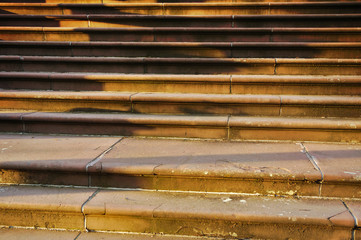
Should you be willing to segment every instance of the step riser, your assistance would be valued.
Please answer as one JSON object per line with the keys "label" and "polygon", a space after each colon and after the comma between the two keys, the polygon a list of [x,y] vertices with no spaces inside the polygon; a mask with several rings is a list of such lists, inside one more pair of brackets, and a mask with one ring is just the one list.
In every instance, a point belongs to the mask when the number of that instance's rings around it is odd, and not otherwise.
{"label": "step riser", "polygon": [[361,42],[361,36],[360,32],[349,33],[339,32],[282,32],[278,33],[274,32],[270,29],[263,32],[235,32],[231,33],[224,31],[219,31],[215,32],[211,30],[206,32],[173,31],[169,30],[155,33],[151,30],[142,31],[114,30],[90,30],[85,28],[68,31],[59,31],[55,32],[38,30],[33,31],[13,30],[0,29],[0,39],[7,41],[86,41],[132,42],[130,41],[139,42]]}
{"label": "step riser", "polygon": [[202,102],[195,102],[183,103],[168,101],[160,102],[148,100],[143,102],[115,100],[98,100],[89,98],[89,100],[73,99],[64,100],[58,99],[50,99],[38,97],[31,98],[15,99],[7,98],[3,96],[0,100],[3,109],[10,109],[61,112],[74,112],[78,111],[97,112],[111,111],[135,113],[168,114],[211,114],[251,116],[297,116],[320,117],[361,117],[361,105],[355,103],[355,105],[339,105],[336,98],[334,104],[314,104],[310,103],[298,104],[281,104],[241,103],[207,103],[206,99]]}
{"label": "step riser", "polygon": [[33,45],[29,46],[19,45],[7,46],[9,45],[2,46],[0,41],[0,55],[44,56],[74,56],[120,57],[202,57],[251,58],[276,58],[274,57],[284,58],[348,58],[352,59],[361,58],[361,47],[285,47],[255,47],[249,46],[239,47],[235,46],[231,47],[206,46],[202,47],[190,47],[146,46],[135,47],[131,45],[109,47],[103,46],[83,47],[79,47],[74,44],[70,47],[65,45],[41,46],[40,42],[37,47]]}
{"label": "step riser", "polygon": [[37,72],[41,71],[48,72],[63,72],[122,73],[153,74],[223,74],[262,75],[361,75],[361,63],[348,64],[342,63],[319,63],[281,62],[276,64],[270,59],[263,63],[253,63],[246,60],[237,62],[217,61],[211,62],[185,61],[166,60],[162,61],[147,59],[140,59],[133,61],[121,60],[118,62],[103,60],[87,61],[60,61],[45,59],[41,61],[32,59],[15,61],[9,59],[3,58],[1,62],[0,71],[18,71]]}
{"label": "step riser", "polygon": [[319,7],[310,7],[299,5],[294,5],[279,7],[275,6],[269,7],[268,5],[260,6],[235,6],[223,4],[219,4],[207,6],[202,5],[194,6],[180,6],[169,4],[158,4],[139,6],[130,6],[125,5],[121,6],[113,5],[106,6],[102,5],[72,5],[63,4],[62,6],[51,5],[35,6],[10,6],[0,5],[0,11],[4,14],[13,14],[50,15],[60,15],[83,14],[131,14],[154,15],[182,15],[186,16],[203,15],[263,15],[308,14],[356,14],[360,13],[360,4],[344,6],[335,5],[333,6],[322,5]]}
{"label": "step riser", "polygon": [[[69,3],[74,4],[78,3],[83,4],[90,3],[94,4],[111,3],[176,3],[180,2],[185,3],[220,3],[218,2],[227,3],[262,3],[266,1],[262,0],[220,0],[222,1],[216,0],[184,0],[180,1],[176,0],[120,0],[65,0],[46,0],[47,3]],[[285,0],[266,0],[270,3],[289,2],[303,2],[307,3],[312,2],[318,2],[320,3],[325,2],[329,2],[329,0]],[[44,0],[5,0],[2,2],[17,3],[44,3]]]}
{"label": "step riser", "polygon": [[140,136],[163,137],[196,138],[236,140],[275,140],[298,141],[344,142],[350,142],[357,143],[361,142],[361,129],[319,129],[315,128],[309,129],[305,128],[259,127],[252,126],[248,127],[243,124],[238,127],[235,125],[230,127],[226,125],[222,126],[206,125],[208,124],[193,125],[173,124],[157,125],[153,123],[145,124],[118,123],[112,123],[101,121],[95,121],[92,119],[80,122],[76,120],[67,121],[59,120],[54,120],[48,121],[47,119],[37,120],[12,120],[2,117],[0,124],[0,132],[27,133],[62,134],[99,135],[124,136]]}
{"label": "step riser", "polygon": [[234,28],[279,27],[289,28],[294,27],[359,27],[361,24],[361,17],[349,18],[327,18],[326,19],[318,18],[310,19],[309,17],[296,19],[279,17],[279,19],[275,19],[271,18],[267,19],[244,19],[240,17],[232,20],[231,17],[222,19],[223,18],[197,18],[185,17],[180,19],[162,18],[155,19],[129,18],[118,19],[106,18],[102,19],[93,17],[94,21],[90,15],[89,21],[85,15],[84,19],[63,19],[55,17],[29,18],[22,17],[17,19],[13,17],[7,19],[4,17],[1,18],[0,26],[45,27],[128,27],[132,28],[143,27],[211,27]]}
{"label": "step riser", "polygon": [[[286,222],[272,223],[258,219],[251,222],[244,219],[236,220],[205,218],[192,218],[162,217],[157,216],[152,217],[149,210],[143,213],[127,213],[122,209],[120,214],[112,214],[92,213],[84,216],[82,213],[66,213],[59,211],[36,211],[22,210],[20,214],[18,210],[6,209],[1,212],[0,224],[7,226],[18,226],[57,229],[101,231],[133,232],[146,233],[158,233],[180,235],[192,236],[217,237],[235,238],[236,237],[247,238],[251,236],[256,236],[261,239],[265,238],[282,239],[292,236],[292,239],[304,239],[321,238],[325,237],[331,239],[334,237],[342,239],[351,239],[352,232],[350,227],[337,227],[329,226],[307,225],[300,223],[288,223]],[[290,229],[299,229],[302,228],[302,231],[290,231]],[[82,226],[86,220],[87,229]],[[159,213],[161,216],[167,213]]]}
{"label": "step riser", "polygon": [[294,77],[290,76],[278,77],[280,76],[259,76],[213,75],[114,75],[83,75],[39,73],[28,73],[10,72],[0,74],[0,88],[9,89],[55,90],[86,91],[106,91],[139,92],[201,93],[238,94],[268,94],[291,95],[361,95],[361,86],[359,78],[356,76],[345,77],[337,76],[311,78],[298,76]]}
{"label": "step riser", "polygon": [[[90,172],[92,173],[78,172],[62,172],[50,171],[49,169],[43,170],[11,170],[13,169],[2,168],[2,174],[0,179],[0,183],[9,184],[37,184],[77,186],[105,187],[131,189],[140,189],[159,190],[182,191],[211,192],[223,192],[244,193],[266,195],[273,194],[283,196],[287,196],[291,195],[298,196],[330,197],[351,198],[361,198],[361,188],[358,184],[350,183],[345,183],[341,184],[330,182],[320,184],[320,181],[285,181],[258,179],[227,178],[217,177],[192,177],[156,175],[142,175],[142,176],[130,174],[125,175],[121,174],[113,174]],[[102,167],[94,165],[94,170]],[[321,195],[319,189],[322,188]]]}

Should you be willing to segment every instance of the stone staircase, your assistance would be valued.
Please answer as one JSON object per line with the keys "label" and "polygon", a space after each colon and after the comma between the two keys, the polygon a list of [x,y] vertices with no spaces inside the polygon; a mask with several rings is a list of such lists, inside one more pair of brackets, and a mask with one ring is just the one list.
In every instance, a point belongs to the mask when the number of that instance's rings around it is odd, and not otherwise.
{"label": "stone staircase", "polygon": [[[46,239],[64,236],[74,239],[147,239],[155,234],[155,239],[231,238],[274,239],[361,239],[361,1],[279,1],[215,0],[164,1],[142,0],[5,0],[0,3],[0,167],[0,224],[2,233],[27,238],[29,234]],[[64,230],[68,232],[9,229],[8,226]]]}

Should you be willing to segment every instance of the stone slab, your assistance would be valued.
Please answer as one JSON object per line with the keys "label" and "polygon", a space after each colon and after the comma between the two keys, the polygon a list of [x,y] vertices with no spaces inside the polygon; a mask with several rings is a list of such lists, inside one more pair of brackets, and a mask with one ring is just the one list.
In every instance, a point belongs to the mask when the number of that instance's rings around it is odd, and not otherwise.
{"label": "stone slab", "polygon": [[[361,144],[328,144],[306,143],[304,145],[317,164],[320,168],[324,176],[324,182],[322,188],[322,196],[334,196],[335,194],[341,197],[351,193],[352,195],[347,195],[347,197],[361,197]],[[350,184],[343,184],[348,183]]]}
{"label": "stone slab", "polygon": [[14,186],[0,186],[0,225],[7,226],[17,226],[43,228],[60,229],[75,229],[80,230],[84,229],[84,217],[82,213],[82,206],[86,201],[95,191],[95,189],[56,188],[44,187]]}
{"label": "stone slab", "polygon": [[[158,234],[151,234],[131,233],[91,232],[69,231],[51,230],[47,230],[16,228],[0,228],[0,239],[3,240],[46,240],[50,239],[55,240],[97,240],[101,239],[105,240],[201,240],[205,237],[193,237],[181,236]],[[221,240],[218,238],[211,238],[211,237],[206,240]]]}
{"label": "stone slab", "polygon": [[[308,181],[315,182],[321,179],[321,175],[312,165],[305,154],[301,152],[301,147],[294,143],[253,143],[231,142],[170,140],[125,138],[109,152],[90,170],[104,174],[108,176],[101,175],[103,179],[107,177],[115,184],[124,184],[123,188],[127,183],[120,176],[148,175],[148,179],[134,178],[132,182],[134,187],[161,189],[170,189],[200,191],[219,191],[244,192],[268,194],[285,194],[289,195],[302,194],[318,195],[318,184],[311,186]],[[105,183],[95,176],[91,183],[101,185]],[[291,182],[297,182],[293,186]]]}
{"label": "stone slab", "polygon": [[0,167],[2,171],[0,175],[0,183],[28,184],[44,184],[88,186],[88,177],[86,173],[86,167],[88,163],[95,159],[110,147],[117,142],[120,138],[66,136],[16,135],[4,134],[0,136]]}
{"label": "stone slab", "polygon": [[46,240],[50,239],[55,240],[74,240],[79,234],[79,232],[75,231],[59,231],[53,230],[51,231],[45,230],[25,229],[7,228],[1,228],[0,231],[0,239],[13,240]]}
{"label": "stone slab", "polygon": [[11,135],[4,134],[0,136],[0,152],[0,168],[5,169],[13,169],[65,171],[75,171],[84,172],[87,164],[96,158],[120,139],[115,137],[102,137],[70,136],[56,136],[34,135]]}
{"label": "stone slab", "polygon": [[354,220],[340,200],[300,199],[260,197],[248,197],[242,196],[202,194],[128,191],[102,190],[85,205],[84,211],[87,216],[87,229],[98,230],[149,232],[147,233],[161,232],[169,234],[194,235],[225,237],[249,237],[266,238],[279,237],[301,239],[313,236],[336,236],[342,238],[350,238],[354,224]]}

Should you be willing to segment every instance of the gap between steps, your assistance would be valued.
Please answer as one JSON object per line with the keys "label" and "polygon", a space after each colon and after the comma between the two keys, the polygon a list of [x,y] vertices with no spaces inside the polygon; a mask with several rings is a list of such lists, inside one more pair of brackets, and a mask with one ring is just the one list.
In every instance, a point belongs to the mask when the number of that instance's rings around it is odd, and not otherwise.
{"label": "gap between steps", "polygon": [[324,175],[321,169],[318,165],[317,163],[317,159],[313,156],[312,156],[304,145],[303,143],[298,143],[301,147],[302,148],[301,151],[305,154],[312,164],[315,169],[320,172],[321,176],[321,179],[319,189],[319,197],[321,197],[322,191],[322,186],[324,179]]}

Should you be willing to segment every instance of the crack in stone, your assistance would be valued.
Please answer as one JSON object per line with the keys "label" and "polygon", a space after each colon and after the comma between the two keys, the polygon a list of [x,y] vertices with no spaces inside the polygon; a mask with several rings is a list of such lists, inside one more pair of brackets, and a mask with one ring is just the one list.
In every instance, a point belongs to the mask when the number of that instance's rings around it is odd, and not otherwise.
{"label": "crack in stone", "polygon": [[343,211],[339,213],[333,215],[327,218],[328,220],[332,220],[330,219],[332,218],[339,215],[344,213],[348,211],[346,210],[344,211]]}
{"label": "crack in stone", "polygon": [[154,175],[158,175],[155,173],[156,168],[157,168],[163,165],[164,164],[159,164],[155,166],[154,167],[152,171],[152,174]]}

